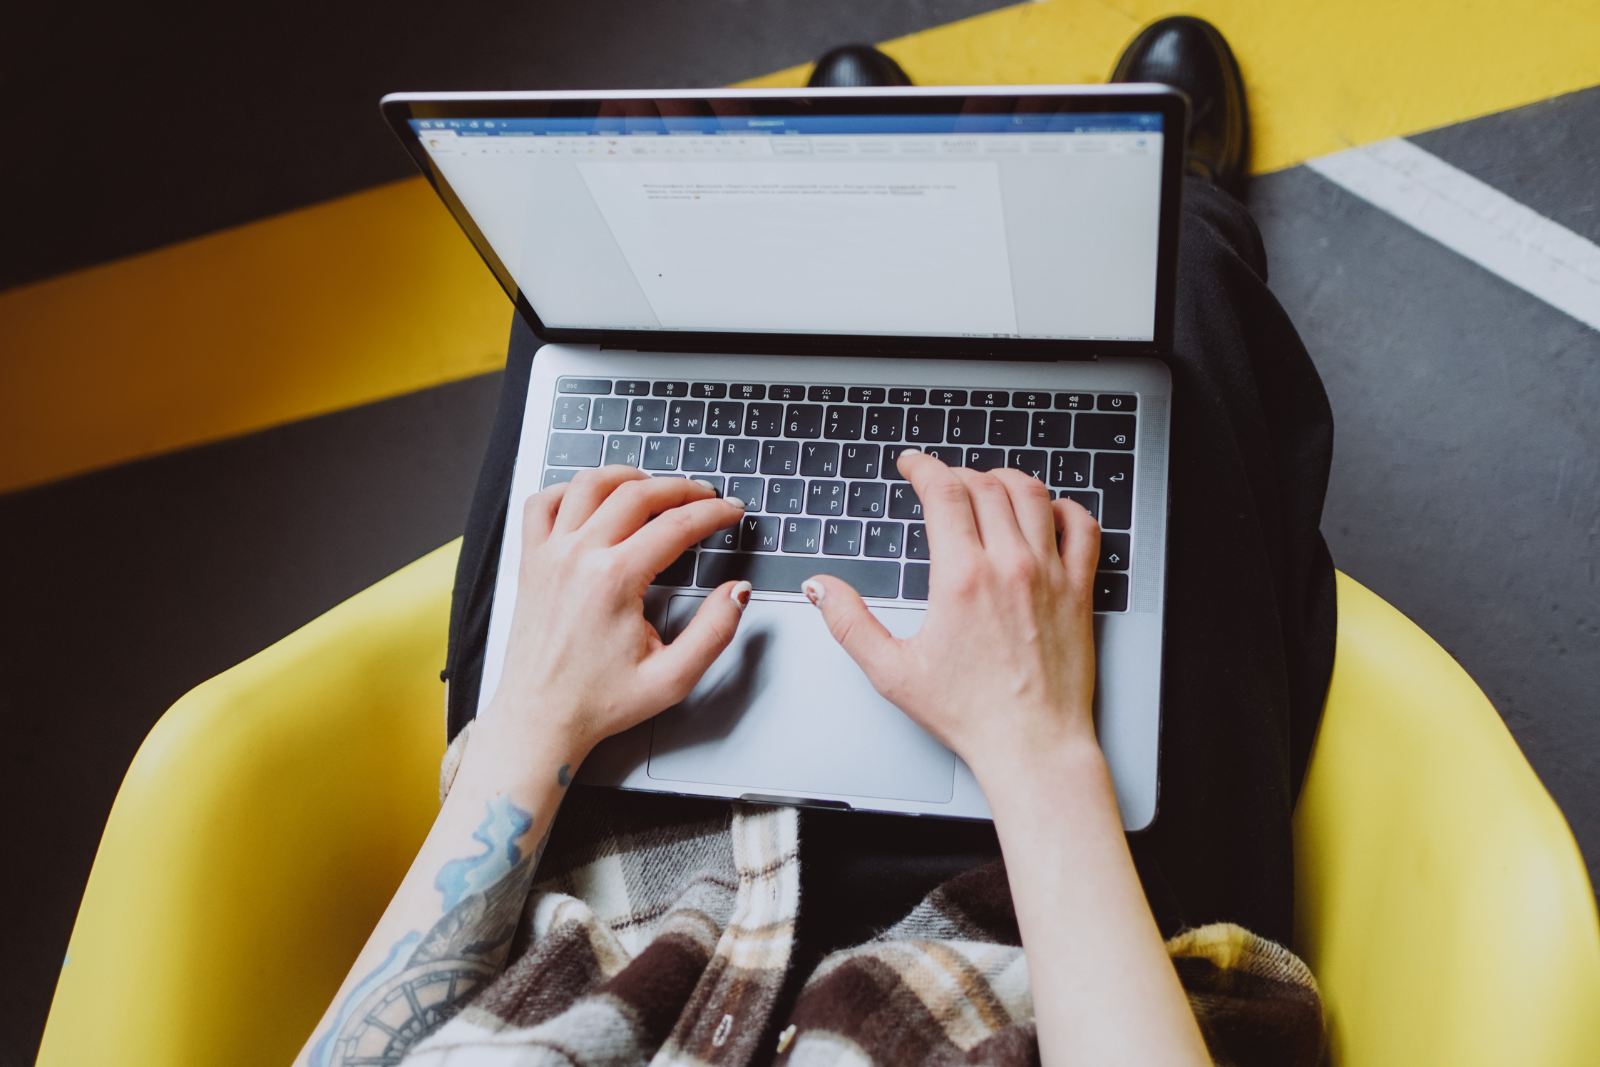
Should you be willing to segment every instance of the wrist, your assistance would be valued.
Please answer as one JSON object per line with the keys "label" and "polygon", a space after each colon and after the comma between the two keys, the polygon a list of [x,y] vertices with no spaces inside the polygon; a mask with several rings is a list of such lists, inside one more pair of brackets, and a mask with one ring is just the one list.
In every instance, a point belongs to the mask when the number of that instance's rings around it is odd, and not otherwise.
{"label": "wrist", "polygon": [[492,703],[483,718],[475,722],[457,778],[457,784],[468,784],[475,792],[502,792],[531,800],[555,790],[563,793],[592,747],[577,730],[564,724],[557,715],[533,719],[505,714]]}
{"label": "wrist", "polygon": [[1110,788],[1109,769],[1091,729],[1063,729],[1056,731],[1044,731],[1020,734],[1010,744],[993,746],[968,763],[998,819],[999,809],[1034,804],[1043,795],[1096,793]]}

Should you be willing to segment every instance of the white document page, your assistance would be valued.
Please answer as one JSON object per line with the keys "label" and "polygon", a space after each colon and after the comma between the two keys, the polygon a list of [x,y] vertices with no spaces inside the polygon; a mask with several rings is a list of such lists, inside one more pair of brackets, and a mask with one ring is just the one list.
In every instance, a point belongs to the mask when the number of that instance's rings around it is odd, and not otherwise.
{"label": "white document page", "polygon": [[992,161],[920,161],[910,162],[578,162],[577,167],[662,326],[780,332],[1015,335],[1017,330],[999,179]]}

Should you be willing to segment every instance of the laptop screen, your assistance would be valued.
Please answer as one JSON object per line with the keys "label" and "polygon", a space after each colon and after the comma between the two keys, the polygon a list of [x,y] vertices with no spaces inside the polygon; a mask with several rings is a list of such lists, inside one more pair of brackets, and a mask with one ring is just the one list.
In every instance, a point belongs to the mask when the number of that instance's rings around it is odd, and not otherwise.
{"label": "laptop screen", "polygon": [[664,331],[1147,342],[1155,337],[1164,130],[1160,112],[1085,112],[1038,114],[867,114],[409,118],[409,128],[545,327],[571,330]]}

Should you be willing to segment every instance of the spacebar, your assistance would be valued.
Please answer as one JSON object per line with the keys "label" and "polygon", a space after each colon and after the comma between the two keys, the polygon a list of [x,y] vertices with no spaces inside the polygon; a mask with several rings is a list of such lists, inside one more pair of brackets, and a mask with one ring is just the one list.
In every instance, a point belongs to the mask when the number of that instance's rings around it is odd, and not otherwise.
{"label": "spacebar", "polygon": [[898,595],[900,565],[894,562],[843,559],[823,556],[784,556],[757,554],[700,552],[696,585],[702,588],[714,588],[729,580],[749,580],[755,590],[800,592],[803,581],[817,574],[828,574],[847,581],[863,596],[893,598]]}

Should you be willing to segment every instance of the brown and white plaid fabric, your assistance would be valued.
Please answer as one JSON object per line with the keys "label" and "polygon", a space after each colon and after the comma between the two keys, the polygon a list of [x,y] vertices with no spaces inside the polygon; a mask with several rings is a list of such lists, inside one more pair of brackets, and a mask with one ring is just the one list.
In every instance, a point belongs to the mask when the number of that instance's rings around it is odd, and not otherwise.
{"label": "brown and white plaid fabric", "polygon": [[[583,801],[564,812],[540,868],[508,970],[463,1011],[406,1057],[405,1067],[713,1067],[951,1064],[1033,1065],[1039,1060],[1027,972],[1002,864],[991,863],[945,883],[880,938],[826,958],[807,981],[783,1031],[770,1019],[786,974],[799,906],[800,818],[793,808],[699,804],[687,820],[680,805],[661,818],[637,795],[585,790]],[[1218,1065],[1313,1067],[1321,1058],[1322,1012],[1315,980],[1294,954],[1233,925],[1215,925],[1184,933],[1167,946]]]}

